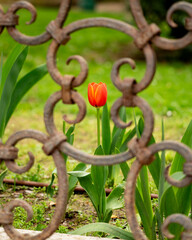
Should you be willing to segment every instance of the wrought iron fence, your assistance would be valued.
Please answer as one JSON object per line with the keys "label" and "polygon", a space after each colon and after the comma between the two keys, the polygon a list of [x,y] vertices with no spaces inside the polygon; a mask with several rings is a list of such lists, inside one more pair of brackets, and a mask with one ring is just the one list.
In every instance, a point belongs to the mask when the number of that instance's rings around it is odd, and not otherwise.
{"label": "wrought iron fence", "polygon": [[[56,19],[49,23],[44,33],[38,36],[33,37],[25,35],[16,28],[19,18],[16,13],[20,9],[24,8],[30,11],[31,15],[31,20],[28,24],[34,22],[36,18],[36,9],[28,2],[21,1],[13,3],[5,13],[0,6],[0,34],[6,27],[11,37],[21,44],[30,45],[39,45],[51,40],[47,55],[47,62],[48,70],[53,80],[61,86],[61,90],[50,96],[44,108],[44,118],[47,134],[34,130],[29,130],[19,131],[9,137],[6,143],[1,143],[0,148],[0,159],[4,161],[8,169],[13,172],[21,174],[29,170],[32,166],[34,162],[34,156],[29,152],[29,161],[26,166],[22,167],[18,166],[15,161],[18,157],[18,149],[15,147],[18,142],[26,138],[34,139],[43,144],[42,148],[46,155],[52,155],[54,161],[57,169],[59,190],[57,200],[55,213],[48,227],[34,237],[27,234],[22,235],[12,226],[13,220],[13,209],[18,206],[24,208],[27,212],[27,221],[32,218],[32,208],[28,203],[22,200],[14,200],[5,205],[3,210],[0,211],[0,222],[11,239],[45,239],[55,232],[66,210],[68,189],[66,167],[60,152],[62,152],[77,160],[88,164],[103,165],[111,165],[124,162],[136,157],[127,178],[125,194],[125,204],[127,219],[135,239],[147,239],[137,222],[135,208],[135,188],[138,175],[143,165],[150,165],[154,160],[154,154],[160,151],[168,149],[175,151],[182,155],[186,160],[183,170],[185,177],[182,181],[177,181],[171,178],[168,174],[169,167],[166,168],[165,177],[170,184],[177,187],[183,187],[189,185],[192,181],[191,169],[192,155],[192,150],[183,144],[171,141],[165,141],[147,146],[152,134],[154,126],[154,118],[153,113],[147,102],[136,95],[146,89],[152,81],[156,68],[156,58],[152,45],[162,49],[171,50],[175,50],[183,48],[192,42],[192,5],[185,2],[178,2],[172,5],[167,14],[167,20],[170,26],[175,27],[176,25],[172,19],[172,14],[177,10],[181,10],[187,13],[188,17],[185,22],[185,28],[189,31],[186,35],[180,39],[174,40],[164,38],[160,36],[160,30],[156,24],[148,24],[143,14],[139,0],[130,0],[130,7],[138,28],[132,26],[127,23],[109,18],[92,18],[76,21],[64,27],[63,26],[69,12],[71,0],[62,0]],[[93,156],[76,149],[67,142],[66,137],[63,133],[58,132],[54,122],[53,112],[56,105],[61,99],[64,104],[78,104],[79,112],[75,120],[71,120],[66,116],[64,116],[65,121],[72,124],[81,122],[84,118],[86,114],[86,105],[82,96],[74,89],[81,85],[87,78],[88,70],[86,61],[80,56],[72,56],[68,59],[67,63],[75,59],[79,62],[81,69],[80,74],[76,77],[69,75],[62,75],[59,71],[56,65],[56,56],[60,45],[66,45],[70,39],[71,34],[82,29],[92,27],[104,27],[114,29],[132,37],[136,46],[143,52],[146,60],[146,69],[145,74],[141,81],[137,82],[132,78],[127,78],[122,81],[119,76],[119,70],[122,65],[128,63],[134,69],[135,63],[131,58],[124,58],[117,61],[112,68],[111,77],[112,81],[116,88],[122,92],[122,97],[116,100],[111,109],[111,117],[117,127],[124,128],[128,127],[131,123],[126,124],[119,119],[118,113],[121,106],[140,108],[143,114],[145,123],[143,132],[140,139],[135,138],[128,143],[128,151],[120,154],[107,156]],[[164,235],[169,238],[173,237],[168,230],[169,223],[180,223],[184,228],[182,235],[182,239],[191,239],[192,222],[187,216],[179,214],[175,214],[170,216],[164,221],[163,228]]]}

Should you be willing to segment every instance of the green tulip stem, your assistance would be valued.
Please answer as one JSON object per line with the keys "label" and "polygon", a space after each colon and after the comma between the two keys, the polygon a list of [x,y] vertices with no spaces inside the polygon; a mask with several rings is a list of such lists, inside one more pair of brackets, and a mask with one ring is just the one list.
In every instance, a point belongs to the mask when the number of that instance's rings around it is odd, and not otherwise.
{"label": "green tulip stem", "polygon": [[98,146],[100,146],[100,108],[97,108],[97,136]]}

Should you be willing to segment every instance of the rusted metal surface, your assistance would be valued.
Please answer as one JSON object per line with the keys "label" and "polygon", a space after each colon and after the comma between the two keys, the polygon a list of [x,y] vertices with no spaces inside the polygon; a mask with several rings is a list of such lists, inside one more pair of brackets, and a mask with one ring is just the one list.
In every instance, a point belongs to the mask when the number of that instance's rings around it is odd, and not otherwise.
{"label": "rusted metal surface", "polygon": [[[54,93],[50,96],[45,105],[44,114],[44,120],[47,134],[34,130],[28,130],[20,131],[10,136],[6,143],[0,143],[0,160],[4,161],[9,170],[16,173],[21,174],[29,170],[33,165],[35,158],[31,152],[28,153],[29,157],[29,162],[23,167],[17,166],[18,150],[15,145],[24,138],[34,139],[42,144],[42,150],[47,155],[52,155],[54,161],[57,169],[59,190],[55,213],[52,220],[47,228],[35,236],[31,236],[28,234],[22,234],[14,229],[12,225],[13,221],[13,209],[18,206],[22,207],[27,211],[28,220],[32,219],[32,210],[29,204],[21,200],[14,200],[7,204],[0,212],[0,223],[4,228],[9,237],[13,239],[45,239],[55,232],[58,227],[66,209],[68,189],[66,167],[62,157],[61,152],[66,154],[77,160],[88,164],[103,165],[111,165],[121,163],[129,160],[135,158],[126,182],[125,199],[126,214],[135,239],[142,240],[147,240],[146,236],[140,227],[136,217],[135,206],[135,189],[137,178],[142,166],[151,164],[155,160],[154,153],[168,149],[180,153],[185,159],[183,170],[185,177],[180,181],[176,181],[169,176],[169,166],[166,168],[165,175],[166,180],[172,185],[178,187],[183,187],[192,183],[192,153],[191,149],[183,144],[171,141],[166,141],[147,146],[152,134],[154,126],[154,117],[151,109],[147,102],[136,95],[148,87],[152,81],[156,70],[156,58],[153,45],[159,48],[167,50],[175,50],[180,49],[188,45],[192,42],[192,4],[184,2],[178,2],[172,5],[167,14],[167,22],[172,27],[177,27],[176,23],[172,20],[172,16],[175,11],[182,10],[188,15],[185,22],[185,27],[188,33],[180,39],[167,39],[160,36],[160,29],[155,23],[148,24],[143,14],[139,0],[130,0],[130,5],[133,16],[138,27],[136,28],[127,23],[118,20],[107,18],[89,18],[73,22],[68,25],[63,27],[70,8],[71,0],[62,0],[56,19],[48,23],[44,33],[37,36],[27,36],[22,33],[16,28],[19,22],[19,18],[16,14],[19,9],[26,8],[31,14],[31,21],[25,24],[32,24],[36,19],[37,14],[35,8],[31,3],[23,1],[12,4],[6,13],[0,5],[0,33],[6,28],[11,37],[20,43],[28,45],[39,45],[51,40],[47,55],[47,65],[49,73],[56,84],[60,85],[60,91]],[[119,115],[119,110],[121,106],[130,107],[138,107],[142,111],[145,123],[143,132],[140,139],[135,138],[128,143],[128,151],[117,155],[101,156],[93,156],[75,148],[66,141],[66,136],[58,131],[54,122],[54,109],[56,105],[60,100],[65,104],[77,104],[79,112],[74,120],[69,119],[65,114],[63,117],[65,121],[72,124],[81,122],[84,118],[86,114],[86,104],[84,98],[74,89],[81,85],[87,78],[88,74],[88,66],[86,60],[82,57],[77,55],[69,57],[66,63],[67,65],[73,60],[78,61],[81,70],[78,76],[68,75],[63,75],[58,71],[56,60],[58,50],[61,45],[65,47],[70,40],[73,33],[82,29],[94,27],[103,27],[113,29],[121,32],[131,37],[136,46],[142,51],[146,61],[146,70],[142,79],[138,83],[136,79],[127,77],[123,80],[120,79],[119,73],[120,69],[123,64],[129,64],[133,70],[136,66],[134,60],[129,58],[120,59],[114,63],[111,73],[111,78],[114,85],[122,94],[120,98],[116,100],[111,109],[111,117],[117,127],[126,128],[130,126],[132,122],[125,123],[120,120]],[[190,219],[183,215],[179,214],[175,214],[168,217],[163,224],[163,232],[166,237],[171,238],[175,237],[168,230],[169,223],[176,223],[181,224],[184,228],[181,239],[192,239],[192,223]]]}

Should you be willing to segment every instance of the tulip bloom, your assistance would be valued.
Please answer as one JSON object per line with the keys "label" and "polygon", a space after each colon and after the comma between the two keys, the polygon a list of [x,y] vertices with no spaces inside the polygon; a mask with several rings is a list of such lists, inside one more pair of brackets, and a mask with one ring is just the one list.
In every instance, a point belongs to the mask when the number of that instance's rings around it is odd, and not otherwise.
{"label": "tulip bloom", "polygon": [[107,100],[107,88],[105,83],[100,82],[99,84],[95,83],[92,83],[88,84],[88,98],[89,102],[92,106],[97,108],[100,107],[104,106]]}

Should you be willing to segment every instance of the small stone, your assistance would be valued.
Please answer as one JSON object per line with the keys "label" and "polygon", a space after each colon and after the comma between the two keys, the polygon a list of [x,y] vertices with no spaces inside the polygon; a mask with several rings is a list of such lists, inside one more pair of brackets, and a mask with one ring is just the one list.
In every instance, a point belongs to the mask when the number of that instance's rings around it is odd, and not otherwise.
{"label": "small stone", "polygon": [[56,202],[51,201],[49,204],[49,208],[50,207],[56,206]]}
{"label": "small stone", "polygon": [[30,195],[33,194],[33,191],[29,190],[24,190],[24,194]]}
{"label": "small stone", "polygon": [[37,197],[40,198],[44,198],[44,193],[37,193]]}
{"label": "small stone", "polygon": [[14,193],[14,197],[17,198],[19,198],[21,196],[20,193]]}

